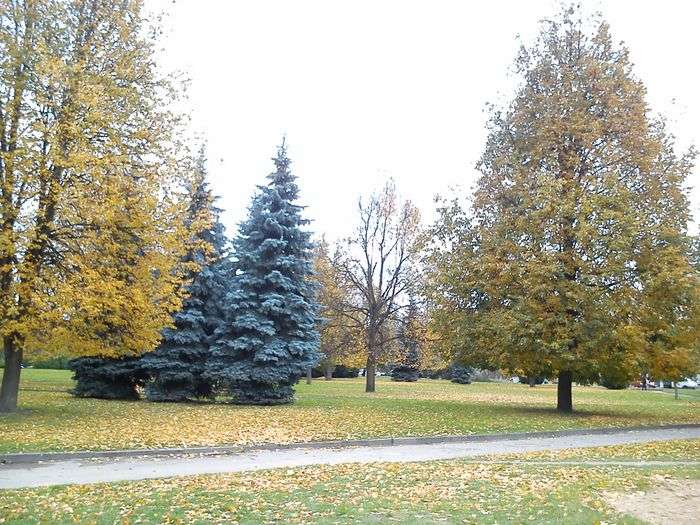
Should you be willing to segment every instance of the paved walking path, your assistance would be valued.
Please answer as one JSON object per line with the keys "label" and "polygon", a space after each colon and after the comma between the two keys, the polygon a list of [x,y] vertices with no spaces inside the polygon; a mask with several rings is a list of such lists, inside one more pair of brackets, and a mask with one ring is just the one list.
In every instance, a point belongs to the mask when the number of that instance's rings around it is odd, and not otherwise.
{"label": "paved walking path", "polygon": [[680,439],[700,438],[700,427],[666,428],[609,431],[605,433],[592,430],[589,434],[518,437],[506,436],[502,440],[492,436],[489,440],[416,444],[394,444],[337,448],[295,448],[254,450],[217,455],[184,455],[160,457],[136,457],[60,460],[37,463],[20,463],[0,465],[0,489],[121,481],[192,475],[222,473],[321,464],[421,461],[471,457],[487,455],[590,447]]}

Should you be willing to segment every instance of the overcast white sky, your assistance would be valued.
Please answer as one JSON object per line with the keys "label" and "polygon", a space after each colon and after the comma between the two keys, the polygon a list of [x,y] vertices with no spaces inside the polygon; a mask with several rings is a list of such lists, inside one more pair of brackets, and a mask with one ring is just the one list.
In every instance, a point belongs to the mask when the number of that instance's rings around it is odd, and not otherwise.
{"label": "overcast white sky", "polygon": [[[538,20],[558,11],[555,0],[494,0],[479,2],[452,0],[341,1],[325,0],[148,0],[149,6],[169,11],[164,56],[167,67],[185,71],[192,78],[191,107],[194,127],[208,140],[210,177],[230,233],[243,217],[254,188],[273,169],[270,160],[282,135],[286,133],[293,165],[314,230],[333,239],[347,234],[354,223],[357,198],[377,187],[388,176],[394,177],[402,194],[417,203],[428,221],[432,216],[434,194],[447,194],[451,186],[460,185],[468,192],[478,174],[474,168],[485,142],[485,102],[504,101],[512,88],[511,67],[519,46],[517,36],[530,43],[538,31]],[[651,108],[668,116],[681,146],[700,145],[700,73],[698,69],[700,1],[583,0],[587,11],[601,10],[612,27],[613,38],[627,42],[638,74],[648,87]],[[694,189],[690,199],[696,217],[700,217],[700,191]],[[689,184],[700,187],[699,168]]]}

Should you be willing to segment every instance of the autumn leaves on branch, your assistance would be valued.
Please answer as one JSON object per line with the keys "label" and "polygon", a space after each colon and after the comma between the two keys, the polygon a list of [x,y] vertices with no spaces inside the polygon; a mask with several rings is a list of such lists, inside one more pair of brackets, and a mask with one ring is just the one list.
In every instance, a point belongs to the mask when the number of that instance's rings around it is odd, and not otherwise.
{"label": "autumn leaves on branch", "polygon": [[140,2],[0,1],[0,324],[5,360],[0,398],[0,412],[16,408],[20,365],[25,352],[68,352],[79,355],[133,355],[155,346],[179,303],[184,270],[181,263],[193,225],[183,224],[188,201],[182,195],[193,172],[191,157],[181,143],[183,117],[169,109],[182,91],[174,78],[158,76],[153,59],[154,41],[145,30]]}

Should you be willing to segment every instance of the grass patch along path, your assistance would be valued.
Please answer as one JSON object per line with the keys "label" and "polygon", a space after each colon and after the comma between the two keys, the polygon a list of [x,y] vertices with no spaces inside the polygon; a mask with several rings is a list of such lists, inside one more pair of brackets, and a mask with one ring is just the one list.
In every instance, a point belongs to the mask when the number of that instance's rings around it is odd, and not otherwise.
{"label": "grass patch along path", "polygon": [[[347,464],[278,469],[246,473],[187,477],[117,483],[0,491],[0,515],[6,524],[63,523],[94,524],[133,523],[153,524],[168,523],[335,523],[522,523],[591,524],[608,523],[639,524],[638,520],[612,506],[610,495],[650,491],[672,481],[676,492],[700,479],[700,468],[696,466],[633,467],[614,464],[597,466],[475,462],[471,460],[446,460],[420,463],[378,463],[365,465]],[[699,459],[700,441],[689,441],[626,445],[623,455],[633,458],[678,457]],[[614,460],[621,455],[616,446],[588,450],[597,458]],[[561,451],[561,459],[571,458],[571,451]],[[523,460],[531,456],[514,456],[514,460]]]}
{"label": "grass patch along path", "polygon": [[0,452],[95,450],[300,442],[377,437],[423,436],[655,425],[682,423],[700,423],[700,400],[685,398],[677,400],[666,394],[649,391],[611,391],[596,387],[574,387],[575,414],[566,416],[555,412],[556,387],[550,385],[533,388],[518,384],[484,383],[457,385],[445,381],[423,380],[416,383],[394,383],[381,379],[374,394],[364,394],[362,380],[318,380],[309,386],[302,382],[297,387],[297,401],[294,405],[271,407],[244,407],[215,403],[195,403],[175,404],[78,399],[65,392],[72,385],[68,371],[26,369],[23,373],[20,401],[21,412],[0,417]]}

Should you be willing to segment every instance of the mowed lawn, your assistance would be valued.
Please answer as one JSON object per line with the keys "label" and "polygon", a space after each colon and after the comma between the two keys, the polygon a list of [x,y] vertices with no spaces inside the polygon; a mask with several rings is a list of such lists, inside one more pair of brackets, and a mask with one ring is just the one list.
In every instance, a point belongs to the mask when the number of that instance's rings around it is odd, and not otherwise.
{"label": "mowed lawn", "polygon": [[363,393],[363,379],[302,382],[297,386],[297,402],[292,406],[246,407],[217,403],[160,404],[143,401],[131,402],[74,398],[65,391],[73,385],[68,371],[25,369],[22,376],[19,413],[0,417],[0,452],[90,450],[233,444],[281,443],[377,437],[465,434],[566,429],[592,427],[616,427],[681,423],[700,423],[700,399],[686,395],[676,401],[671,394],[651,391],[611,391],[596,387],[574,387],[575,414],[566,416],[555,412],[556,385],[547,385],[530,388],[525,385],[494,383],[459,385],[437,380],[422,380],[416,383],[395,383],[380,377],[375,394]]}
{"label": "mowed lawn", "polygon": [[[616,502],[617,498],[661,488],[668,489],[685,504],[679,509],[679,501],[645,495],[644,512],[655,511],[677,518],[679,512],[689,513],[690,495],[700,480],[700,439],[549,453],[513,456],[510,462],[492,461],[488,458],[407,463],[350,464],[269,470],[246,473],[187,477],[105,484],[0,491],[0,513],[6,524],[63,523],[105,524],[122,523],[160,524],[165,523],[335,523],[544,523],[571,524],[642,523],[626,512],[635,512],[639,508],[624,509]],[[659,465],[645,463],[649,459],[677,460],[672,464]],[[620,457],[643,461],[632,465],[619,465]],[[584,463],[592,458],[602,462],[595,465]]]}

